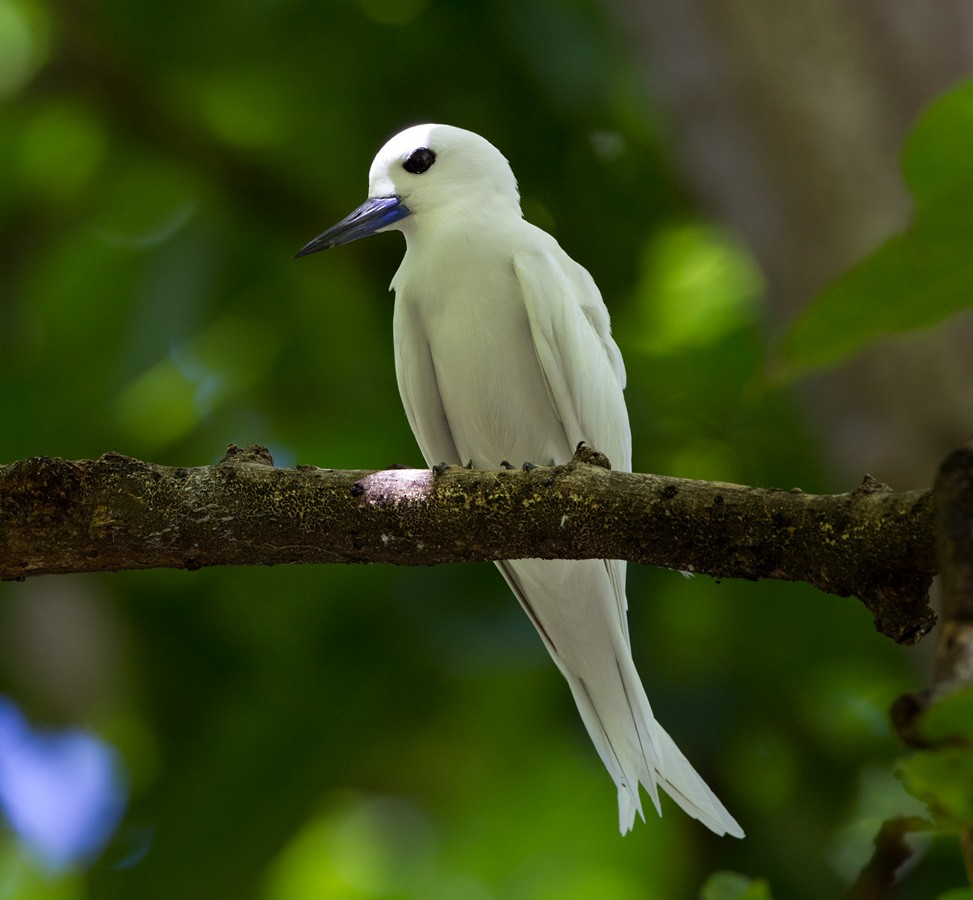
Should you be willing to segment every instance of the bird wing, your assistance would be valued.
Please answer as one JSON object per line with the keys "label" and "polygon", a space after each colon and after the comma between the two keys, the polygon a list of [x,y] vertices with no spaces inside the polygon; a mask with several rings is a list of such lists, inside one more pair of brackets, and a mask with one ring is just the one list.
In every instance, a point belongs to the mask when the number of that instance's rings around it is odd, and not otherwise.
{"label": "bird wing", "polygon": [[459,455],[444,407],[428,339],[418,321],[415,305],[405,301],[397,288],[393,323],[395,367],[401,400],[409,423],[426,463],[431,466],[444,462],[460,463]]}
{"label": "bird wing", "polygon": [[[574,563],[560,573],[575,589],[554,584],[557,563],[531,560],[500,563],[501,570],[537,627],[572,689],[580,712],[604,763],[618,784],[620,831],[630,830],[636,813],[642,813],[637,784],[643,782],[658,810],[657,782],[685,811],[719,834],[743,835],[740,828],[655,719],[630,655],[624,586],[625,562],[605,560],[626,652],[613,645],[610,630],[605,634],[597,618],[601,579],[591,560]],[[623,393],[625,374],[620,352],[611,336],[608,312],[590,274],[555,246],[516,254],[514,264],[528,314],[535,351],[551,398],[571,445],[582,439],[606,454],[615,469],[631,470],[631,435]],[[608,648],[595,646],[598,641],[609,641]]]}
{"label": "bird wing", "polygon": [[609,315],[596,285],[588,272],[556,246],[552,249],[524,251],[514,256],[514,266],[528,314],[535,350],[546,380],[551,399],[563,423],[571,446],[582,439],[607,455],[614,468],[623,471],[631,469],[631,436],[623,392],[626,378],[621,354],[611,335]]}
{"label": "bird wing", "polygon": [[[555,244],[552,248],[534,249],[516,254],[513,263],[528,315],[535,351],[547,385],[549,396],[565,429],[569,447],[583,441],[605,454],[616,470],[631,471],[631,432],[623,393],[626,377],[621,354],[610,333],[610,318],[599,291],[590,274]],[[605,561],[618,605],[618,617],[625,639],[629,641],[624,561]]]}

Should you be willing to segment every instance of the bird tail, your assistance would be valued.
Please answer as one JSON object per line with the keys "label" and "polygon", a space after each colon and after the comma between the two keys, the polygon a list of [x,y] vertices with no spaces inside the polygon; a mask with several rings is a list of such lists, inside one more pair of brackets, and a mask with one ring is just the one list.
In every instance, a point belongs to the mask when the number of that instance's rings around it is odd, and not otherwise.
{"label": "bird tail", "polygon": [[684,811],[720,835],[744,836],[740,827],[655,719],[631,657],[625,622],[624,575],[610,570],[614,564],[596,560],[574,561],[519,560],[497,563],[568,683],[585,726],[603,762],[618,787],[619,828],[623,835],[632,829],[636,813],[644,820],[639,784],[643,785],[661,816],[657,787],[661,786]]}

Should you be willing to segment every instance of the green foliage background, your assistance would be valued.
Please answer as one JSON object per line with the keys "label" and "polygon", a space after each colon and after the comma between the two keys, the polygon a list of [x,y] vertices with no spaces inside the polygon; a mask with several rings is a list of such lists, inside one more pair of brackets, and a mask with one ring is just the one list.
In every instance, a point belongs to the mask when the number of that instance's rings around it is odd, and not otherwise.
{"label": "green foliage background", "polygon": [[[279,464],[358,468],[420,462],[394,387],[389,282],[402,253],[401,237],[385,236],[299,262],[289,258],[302,244],[363,200],[369,160],[389,135],[416,121],[447,121],[482,133],[505,152],[519,177],[527,217],[551,232],[602,286],[628,367],[637,470],[810,490],[849,490],[829,480],[794,395],[765,378],[772,354],[757,270],[740,244],[688,207],[653,100],[640,95],[621,41],[591,3],[401,0],[155,3],[108,0],[50,5],[34,0],[0,0],[0,461],[36,454],[86,458],[110,450],[177,466],[215,463],[228,443],[268,445]],[[131,808],[114,842],[90,869],[53,879],[39,875],[9,835],[0,831],[0,895],[13,897],[172,898],[666,898],[695,896],[714,869],[765,877],[777,897],[834,897],[870,855],[870,841],[884,816],[922,811],[891,773],[900,751],[885,714],[896,695],[925,683],[923,665],[876,633],[862,607],[794,585],[722,583],[633,567],[629,593],[635,657],[659,718],[743,825],[747,840],[717,839],[670,804],[623,840],[616,832],[615,790],[590,745],[560,676],[491,565],[414,570],[385,567],[154,572],[0,585],[0,686],[41,721],[85,723],[123,751],[131,783]],[[825,297],[774,358],[792,374],[833,359]],[[932,839],[901,897],[929,897],[964,880],[952,843]],[[950,186],[925,180],[918,140],[910,168],[931,209]],[[857,280],[859,310],[875,310],[882,297]],[[861,327],[845,353],[876,338]]]}

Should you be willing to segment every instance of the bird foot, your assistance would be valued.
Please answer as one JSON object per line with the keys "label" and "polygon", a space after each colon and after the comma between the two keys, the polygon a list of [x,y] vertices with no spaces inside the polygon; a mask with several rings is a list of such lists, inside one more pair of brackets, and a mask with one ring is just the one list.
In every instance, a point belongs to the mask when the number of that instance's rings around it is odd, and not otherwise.
{"label": "bird foot", "polygon": [[[529,461],[522,463],[522,470],[528,472],[539,467],[536,463]],[[517,468],[511,464],[507,460],[503,460],[499,463],[501,468],[507,470],[514,470]],[[553,467],[555,464],[554,460],[551,460],[548,465]]]}
{"label": "bird foot", "polygon": [[575,464],[582,463],[596,466],[611,470],[611,464],[607,456],[594,448],[589,444],[584,441],[580,441],[577,446],[573,457],[569,464]]}
{"label": "bird foot", "polygon": [[441,475],[449,468],[462,468],[466,470],[473,470],[475,467],[471,458],[466,465],[461,466],[451,463],[443,462],[432,466],[432,470],[437,476]]}

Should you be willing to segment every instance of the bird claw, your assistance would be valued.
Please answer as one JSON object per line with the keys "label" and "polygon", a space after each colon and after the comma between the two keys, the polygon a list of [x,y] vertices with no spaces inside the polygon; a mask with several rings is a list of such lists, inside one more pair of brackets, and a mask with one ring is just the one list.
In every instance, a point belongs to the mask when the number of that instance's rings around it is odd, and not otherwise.
{"label": "bird claw", "polygon": [[[538,467],[535,463],[529,461],[523,463],[522,470],[526,472]],[[500,468],[507,470],[514,470],[517,469],[506,460],[502,460],[500,463]],[[553,460],[551,464],[553,465]]]}

